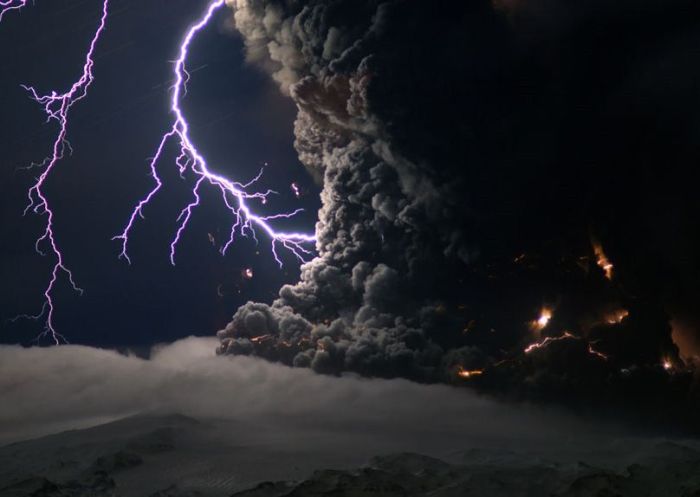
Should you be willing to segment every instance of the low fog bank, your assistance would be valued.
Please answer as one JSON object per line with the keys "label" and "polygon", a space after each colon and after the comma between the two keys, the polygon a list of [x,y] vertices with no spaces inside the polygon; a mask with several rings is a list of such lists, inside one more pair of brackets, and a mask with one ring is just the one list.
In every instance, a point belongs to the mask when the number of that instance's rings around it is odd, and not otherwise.
{"label": "low fog bank", "polygon": [[155,347],[148,359],[120,354],[114,351],[78,346],[43,348],[0,347],[0,445],[72,429],[78,429],[137,414],[181,414],[197,418],[232,422],[249,434],[259,432],[261,440],[287,440],[294,444],[339,444],[357,444],[359,439],[373,440],[380,451],[403,450],[432,453],[476,447],[498,447],[579,449],[623,434],[621,430],[589,423],[558,411],[522,405],[503,404],[480,397],[466,389],[437,385],[422,385],[399,379],[390,380],[368,379],[348,375],[341,377],[321,376],[307,369],[296,369],[249,357],[218,357],[213,353],[216,338],[188,338],[171,344]]}

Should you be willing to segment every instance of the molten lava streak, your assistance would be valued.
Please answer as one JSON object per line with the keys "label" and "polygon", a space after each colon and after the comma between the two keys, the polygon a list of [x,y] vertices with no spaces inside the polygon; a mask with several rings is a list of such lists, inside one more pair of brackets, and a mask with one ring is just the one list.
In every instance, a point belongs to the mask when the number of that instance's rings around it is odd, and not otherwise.
{"label": "molten lava streak", "polygon": [[601,352],[594,349],[592,344],[590,342],[588,345],[588,350],[589,354],[591,354],[600,358],[600,359],[607,360],[609,359],[609,356]]}
{"label": "molten lava streak", "polygon": [[482,370],[467,370],[460,368],[460,370],[456,373],[459,377],[467,379],[482,375],[485,372]]}
{"label": "molten lava streak", "polygon": [[597,265],[604,271],[605,276],[608,280],[612,280],[613,274],[613,270],[614,266],[607,257],[603,250],[602,246],[599,242],[593,241],[592,243]]}

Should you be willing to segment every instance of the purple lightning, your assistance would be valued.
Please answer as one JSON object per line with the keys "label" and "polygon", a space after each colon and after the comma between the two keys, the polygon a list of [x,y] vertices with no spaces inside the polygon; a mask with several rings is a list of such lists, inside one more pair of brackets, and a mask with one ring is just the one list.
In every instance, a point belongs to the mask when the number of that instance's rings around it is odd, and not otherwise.
{"label": "purple lightning", "polygon": [[[30,211],[40,215],[46,215],[46,224],[43,234],[36,240],[35,247],[39,254],[46,255],[41,245],[47,246],[55,261],[49,282],[44,292],[45,300],[40,313],[32,316],[26,315],[20,317],[38,320],[45,316],[45,328],[38,338],[49,337],[57,344],[67,340],[54,328],[54,304],[52,294],[61,273],[64,273],[74,290],[82,294],[82,290],[76,285],[72,272],[65,264],[63,255],[56,241],[54,229],[54,213],[51,209],[43,188],[46,180],[68,149],[70,153],[70,145],[67,140],[68,120],[69,111],[74,104],[86,97],[88,89],[94,80],[93,71],[94,62],[93,57],[96,45],[106,26],[109,0],[104,0],[101,18],[86,55],[81,77],[74,83],[67,92],[60,94],[54,91],[46,95],[40,95],[34,87],[22,85],[30,94],[31,98],[40,104],[47,116],[47,122],[56,121],[59,127],[58,133],[53,143],[52,154],[38,165],[45,169],[28,192],[28,204],[24,212],[25,216]],[[0,2],[0,17],[6,10],[21,8],[27,1],[7,1]]]}
{"label": "purple lightning", "polygon": [[232,213],[234,221],[231,227],[230,237],[221,250],[224,255],[234,240],[236,233],[246,236],[249,232],[255,239],[255,227],[259,228],[266,232],[271,240],[272,252],[278,264],[283,266],[276,249],[278,243],[295,255],[300,261],[305,261],[304,255],[313,255],[307,245],[315,243],[316,239],[314,235],[301,233],[276,231],[268,222],[273,219],[290,218],[303,210],[299,209],[292,212],[267,216],[261,216],[253,213],[246,200],[257,199],[264,203],[273,191],[249,193],[246,189],[250,187],[261,177],[262,171],[251,181],[245,184],[232,181],[211,171],[205,159],[193,143],[189,135],[189,126],[180,106],[181,98],[186,94],[189,75],[185,67],[190,45],[195,36],[209,23],[215,12],[225,4],[225,0],[214,0],[209,5],[201,19],[189,29],[180,47],[179,56],[175,62],[174,69],[175,80],[171,102],[171,111],[175,117],[172,127],[162,138],[154,156],[150,162],[150,172],[155,182],[154,188],[136,205],[123,232],[113,239],[122,241],[120,256],[130,262],[127,250],[130,232],[138,217],[143,218],[143,210],[158,192],[163,185],[156,168],[165,147],[170,139],[175,139],[179,142],[180,152],[175,162],[182,178],[188,170],[195,175],[196,179],[192,191],[192,201],[183,208],[177,220],[179,225],[170,247],[170,261],[174,266],[177,246],[181,236],[188,224],[194,210],[200,203],[201,188],[206,184],[212,185],[218,189],[223,198],[224,205]]}
{"label": "purple lightning", "polygon": [[8,12],[14,10],[18,10],[26,6],[28,0],[0,0],[0,23],[4,15]]}

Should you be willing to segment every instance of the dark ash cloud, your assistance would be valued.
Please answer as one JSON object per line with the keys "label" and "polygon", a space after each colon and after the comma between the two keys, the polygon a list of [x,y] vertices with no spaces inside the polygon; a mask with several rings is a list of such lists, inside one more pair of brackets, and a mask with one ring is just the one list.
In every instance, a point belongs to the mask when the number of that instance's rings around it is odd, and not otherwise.
{"label": "dark ash cloud", "polygon": [[[434,92],[432,68],[418,67],[410,59],[425,60],[433,45],[421,46],[428,36],[453,37],[455,46],[463,47],[473,36],[491,45],[498,39],[480,19],[489,7],[469,7],[456,18],[437,28],[435,23],[411,15],[400,2],[324,2],[236,2],[235,23],[245,38],[249,58],[268,70],[300,108],[296,125],[296,145],[303,161],[314,174],[323,175],[322,207],[317,225],[319,257],[304,267],[299,285],[283,287],[273,307],[254,303],[242,308],[227,329],[221,332],[222,352],[250,352],[264,347],[288,364],[306,365],[327,373],[349,370],[386,376],[433,377],[441,367],[443,348],[429,339],[433,329],[442,325],[440,315],[455,281],[443,281],[446,274],[458,275],[472,256],[470,247],[455,228],[470,219],[459,201],[461,158],[449,157],[438,170],[432,162],[435,152],[448,158],[452,151],[442,154],[437,136],[448,124],[437,111],[423,113],[421,119],[413,119],[415,110],[403,105],[408,97],[423,87],[431,107],[444,109],[444,96]],[[470,11],[477,13],[475,32],[466,37],[459,34]],[[464,79],[444,80],[445,91],[459,97],[465,93],[458,89]],[[270,344],[270,339],[291,344],[294,354]],[[408,46],[402,41],[411,31],[422,35]],[[454,61],[456,73],[465,73],[464,62]],[[396,16],[408,22],[396,32]],[[420,145],[406,131],[423,135]],[[435,65],[449,61],[449,53]]]}
{"label": "dark ash cloud", "polygon": [[[449,382],[460,381],[459,371],[483,372],[469,381],[488,390],[532,398],[576,398],[657,408],[649,399],[660,391],[672,412],[683,411],[694,381],[671,337],[670,315],[692,314],[699,267],[692,232],[699,201],[688,183],[690,166],[698,163],[697,135],[700,71],[694,46],[700,37],[696,5],[686,1],[611,4],[594,0],[583,2],[417,2],[406,0],[234,0],[235,24],[244,37],[249,60],[267,70],[297,105],[296,146],[303,163],[324,184],[317,228],[319,256],[303,267],[299,284],[283,286],[273,304],[250,303],[241,307],[220,336],[220,354],[254,355],[323,373],[357,372],[363,375]],[[554,309],[552,321],[535,332],[529,324],[545,305]],[[606,277],[597,243],[614,264],[612,279]],[[549,338],[547,345],[525,353],[527,346]],[[619,323],[609,317],[622,310],[627,313]]]}

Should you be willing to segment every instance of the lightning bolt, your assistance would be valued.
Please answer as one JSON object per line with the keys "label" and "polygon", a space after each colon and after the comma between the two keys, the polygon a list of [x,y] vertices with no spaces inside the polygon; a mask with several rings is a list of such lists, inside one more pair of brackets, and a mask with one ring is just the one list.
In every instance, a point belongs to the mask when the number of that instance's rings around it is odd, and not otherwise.
{"label": "lightning bolt", "polygon": [[28,0],[0,0],[0,22],[2,21],[3,17],[6,13],[14,10],[18,10],[26,6]]}
{"label": "lightning bolt", "polygon": [[214,0],[208,6],[201,18],[189,28],[180,46],[179,55],[174,64],[174,84],[172,88],[171,109],[174,119],[172,126],[162,137],[149,166],[155,185],[135,206],[122,233],[113,239],[121,242],[120,257],[130,263],[128,252],[129,235],[138,218],[143,218],[144,209],[164,185],[156,168],[166,146],[172,139],[179,144],[179,154],[175,161],[181,177],[189,173],[193,176],[192,199],[181,211],[177,219],[178,227],[170,247],[170,262],[174,265],[178,243],[190,220],[194,210],[200,205],[201,193],[205,186],[213,186],[222,197],[224,206],[231,212],[233,218],[229,239],[221,250],[224,255],[233,242],[237,233],[246,236],[250,233],[257,242],[256,229],[260,229],[267,234],[271,241],[271,249],[275,259],[281,268],[282,262],[277,252],[278,245],[288,250],[303,262],[314,253],[308,247],[316,242],[316,235],[294,232],[276,231],[270,223],[271,219],[290,218],[303,210],[298,209],[288,213],[265,216],[254,213],[248,202],[252,200],[257,200],[264,204],[274,191],[252,192],[247,191],[261,177],[262,171],[250,182],[243,184],[231,180],[212,171],[206,160],[189,135],[189,125],[181,108],[181,100],[186,94],[189,77],[186,66],[190,46],[193,40],[208,24],[216,12],[225,4],[225,0]]}
{"label": "lightning bolt", "polygon": [[[36,339],[47,337],[53,340],[57,345],[67,340],[54,327],[54,307],[53,293],[60,276],[64,275],[74,290],[82,294],[83,290],[78,287],[71,271],[65,264],[63,254],[56,240],[54,225],[54,215],[44,190],[45,183],[65,154],[66,150],[71,151],[67,137],[70,111],[74,104],[86,97],[89,88],[94,80],[93,72],[95,48],[105,28],[108,11],[108,0],[103,0],[102,14],[97,29],[94,34],[85,57],[82,73],[79,79],[73,83],[69,90],[63,93],[52,91],[48,94],[42,95],[34,87],[22,85],[32,99],[41,105],[47,117],[47,122],[55,121],[58,125],[58,132],[53,143],[51,155],[35,166],[42,167],[43,171],[27,194],[28,202],[24,215],[31,211],[35,214],[45,216],[46,222],[43,234],[36,240],[35,247],[36,251],[43,256],[49,253],[54,257],[54,263],[49,281],[44,291],[44,302],[40,313],[36,315],[23,315],[17,317],[38,320],[45,318],[44,330]],[[27,4],[26,0],[0,0],[0,20],[5,12],[22,8]]]}
{"label": "lightning bolt", "polygon": [[[547,347],[551,343],[560,341],[573,339],[574,340],[583,340],[583,339],[567,331],[565,331],[562,335],[558,336],[544,338],[542,341],[533,343],[527,346],[524,350],[524,354],[529,354],[533,351]],[[593,346],[597,341],[586,343],[588,353],[600,359],[608,360],[609,356],[595,349]]]}
{"label": "lightning bolt", "polygon": [[[130,262],[127,250],[129,234],[138,217],[143,217],[143,210],[163,186],[156,167],[168,142],[175,139],[179,144],[180,152],[175,162],[182,177],[189,171],[197,177],[192,190],[192,200],[182,210],[177,220],[178,228],[170,247],[170,262],[175,265],[176,249],[181,236],[187,227],[194,210],[200,203],[200,191],[206,183],[217,188],[227,209],[232,213],[234,220],[228,240],[221,250],[224,255],[234,241],[236,234],[256,236],[256,228],[261,229],[271,238],[271,249],[277,263],[282,266],[277,250],[279,244],[303,261],[314,253],[307,247],[316,242],[315,235],[275,230],[269,222],[275,219],[290,218],[303,211],[299,208],[291,212],[265,216],[254,213],[247,202],[256,199],[264,204],[274,191],[252,192],[247,191],[261,178],[262,171],[252,180],[244,184],[230,180],[211,171],[206,161],[189,137],[189,126],[179,104],[185,95],[189,75],[185,67],[190,45],[196,34],[205,28],[217,10],[226,4],[224,0],[214,0],[209,5],[202,18],[189,29],[180,47],[179,56],[174,65],[175,82],[173,86],[171,110],[175,117],[171,129],[164,134],[150,163],[150,171],[156,185],[135,207],[123,232],[114,238],[122,242],[120,256]],[[32,99],[41,105],[47,117],[47,122],[57,121],[59,130],[53,143],[52,153],[42,161],[31,166],[44,169],[28,192],[28,204],[23,214],[31,212],[46,217],[45,229],[34,245],[40,255],[52,255],[55,261],[49,281],[44,291],[44,303],[39,314],[17,316],[35,320],[45,318],[44,330],[38,338],[49,337],[57,344],[67,341],[54,327],[54,304],[53,293],[61,275],[65,276],[74,290],[82,294],[83,290],[77,286],[72,272],[65,263],[63,254],[56,240],[54,225],[54,215],[44,191],[45,182],[71,147],[67,138],[70,111],[74,104],[85,98],[94,78],[93,72],[95,48],[106,26],[109,0],[103,0],[101,18],[88,49],[80,78],[64,93],[53,91],[44,95],[31,86],[22,85]],[[0,21],[7,12],[25,7],[29,0],[0,0]]]}
{"label": "lightning bolt", "polygon": [[533,343],[529,345],[524,349],[524,353],[528,354],[535,350],[543,348],[553,342],[569,339],[575,339],[579,338],[575,336],[570,333],[571,332],[566,331],[562,335],[554,337],[545,337],[542,341]]}

